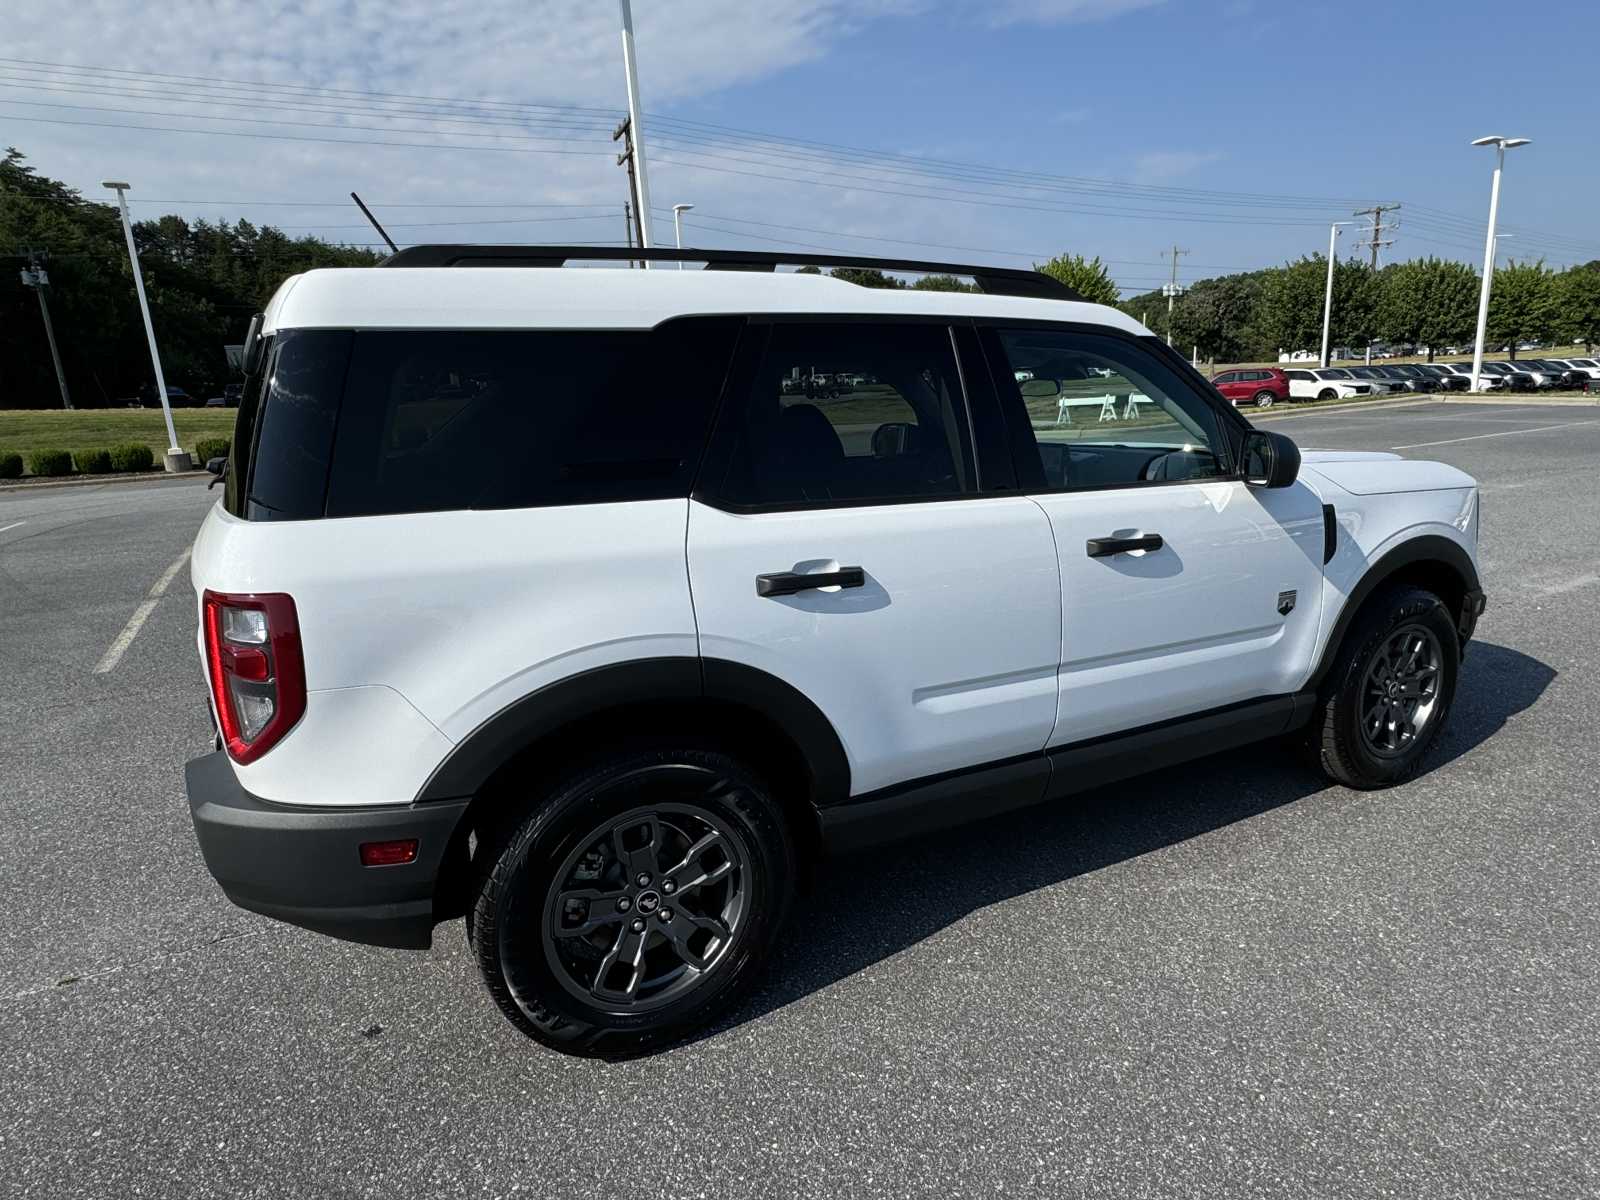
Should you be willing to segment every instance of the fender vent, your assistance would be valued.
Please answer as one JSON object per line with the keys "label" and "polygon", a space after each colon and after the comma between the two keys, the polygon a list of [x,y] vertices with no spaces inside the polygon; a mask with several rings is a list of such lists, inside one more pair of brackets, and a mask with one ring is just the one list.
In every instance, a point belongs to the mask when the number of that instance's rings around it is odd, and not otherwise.
{"label": "fender vent", "polygon": [[1325,503],[1322,508],[1324,531],[1324,544],[1323,563],[1326,564],[1331,561],[1337,551],[1338,533],[1338,526],[1334,506]]}

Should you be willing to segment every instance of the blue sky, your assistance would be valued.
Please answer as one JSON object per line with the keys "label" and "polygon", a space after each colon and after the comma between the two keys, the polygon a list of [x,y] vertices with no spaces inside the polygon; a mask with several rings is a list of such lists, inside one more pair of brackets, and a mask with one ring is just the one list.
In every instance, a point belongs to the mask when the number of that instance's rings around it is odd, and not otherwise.
{"label": "blue sky", "polygon": [[[1500,259],[1542,257],[1556,266],[1600,257],[1595,71],[1586,65],[1600,47],[1600,5],[1573,0],[1505,6],[1424,0],[1374,10],[1262,0],[741,0],[636,0],[639,51],[655,205],[694,202],[685,241],[706,245],[805,247],[1018,264],[1063,250],[1101,255],[1128,290],[1145,290],[1165,276],[1162,246],[1181,245],[1183,279],[1267,265],[1326,247],[1328,223],[1376,201],[1403,204],[1386,260],[1435,254],[1480,263],[1492,152],[1467,146],[1489,132],[1534,138],[1508,161]],[[244,216],[357,242],[370,237],[343,198],[354,186],[403,240],[616,240],[625,185],[605,132],[624,103],[614,4],[601,0],[398,0],[385,4],[173,0],[159,9],[103,0],[72,6],[14,0],[0,66],[0,140],[21,146],[39,168],[89,190],[114,173],[135,179],[136,215]],[[379,92],[473,102],[471,109],[373,98]],[[212,82],[149,79],[148,71],[207,77]],[[1518,54],[1506,38],[1513,26],[1531,31]]]}

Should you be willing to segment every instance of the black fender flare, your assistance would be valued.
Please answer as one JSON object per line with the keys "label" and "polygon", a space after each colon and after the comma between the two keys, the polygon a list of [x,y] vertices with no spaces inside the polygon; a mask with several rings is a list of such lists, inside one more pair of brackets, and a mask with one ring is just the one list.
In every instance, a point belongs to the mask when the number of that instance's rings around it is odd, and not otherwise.
{"label": "black fender flare", "polygon": [[[1409,539],[1394,547],[1372,563],[1349,593],[1337,618],[1316,668],[1306,686],[1306,691],[1320,688],[1331,670],[1341,645],[1357,613],[1374,591],[1405,569],[1423,563],[1441,565],[1451,570],[1460,580],[1466,608],[1475,620],[1472,598],[1482,594],[1478,573],[1469,554],[1457,543],[1441,535],[1430,534]],[[1470,633],[1466,613],[1457,614],[1466,632]]]}
{"label": "black fender flare", "polygon": [[682,656],[632,660],[590,669],[546,685],[504,707],[463,738],[437,766],[416,797],[416,804],[473,797],[509,759],[526,747],[577,721],[631,705],[712,700],[753,712],[791,740],[803,756],[811,773],[811,801],[817,808],[846,799],[850,793],[850,768],[841,740],[821,710],[793,686],[760,669],[726,660]]}

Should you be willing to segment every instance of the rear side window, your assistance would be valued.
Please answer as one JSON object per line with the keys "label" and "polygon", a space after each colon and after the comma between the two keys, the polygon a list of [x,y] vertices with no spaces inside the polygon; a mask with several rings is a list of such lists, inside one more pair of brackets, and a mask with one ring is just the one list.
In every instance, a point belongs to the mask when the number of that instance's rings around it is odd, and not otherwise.
{"label": "rear side window", "polygon": [[478,508],[518,508],[687,496],[740,325],[737,318],[700,318],[673,322],[651,331],[410,331],[355,333],[328,494],[327,516],[342,517]]}
{"label": "rear side window", "polygon": [[952,496],[976,490],[971,431],[948,326],[931,324],[795,322],[774,324],[752,375],[724,404],[722,466],[706,482],[706,493],[736,507],[866,503]]}

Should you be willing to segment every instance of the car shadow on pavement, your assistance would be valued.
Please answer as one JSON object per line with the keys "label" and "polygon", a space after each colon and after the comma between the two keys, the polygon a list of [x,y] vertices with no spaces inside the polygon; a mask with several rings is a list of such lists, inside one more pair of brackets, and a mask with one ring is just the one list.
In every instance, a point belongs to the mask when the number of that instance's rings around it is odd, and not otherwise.
{"label": "car shadow on pavement", "polygon": [[[1282,742],[1269,742],[1160,771],[1046,805],[822,863],[810,891],[801,897],[758,992],[701,1036],[711,1036],[776,1010],[898,953],[985,906],[1066,881],[1213,831],[1334,788]],[[1419,779],[1470,752],[1501,729],[1508,719],[1532,706],[1556,676],[1553,668],[1513,649],[1474,641],[1464,661],[1455,708]]]}

